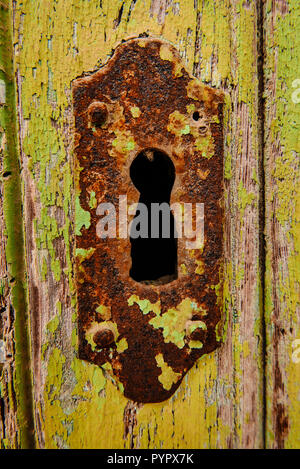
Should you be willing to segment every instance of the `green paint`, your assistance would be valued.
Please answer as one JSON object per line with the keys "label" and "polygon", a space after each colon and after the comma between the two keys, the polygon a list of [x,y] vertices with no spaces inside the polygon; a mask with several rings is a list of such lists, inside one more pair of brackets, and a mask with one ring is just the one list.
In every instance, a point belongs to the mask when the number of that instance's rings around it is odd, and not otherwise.
{"label": "green paint", "polygon": [[82,248],[76,248],[76,257],[78,258],[79,262],[80,263],[81,263],[85,260],[90,258],[95,251],[95,248],[84,249]]}
{"label": "green paint", "polygon": [[258,176],[257,173],[256,168],[253,168],[252,175],[252,180],[257,184],[259,184]]}
{"label": "green paint", "polygon": [[190,132],[190,127],[189,125],[185,125],[185,127],[181,130],[181,134],[184,135],[189,134]]}
{"label": "green paint", "polygon": [[215,146],[214,145],[214,141],[211,135],[209,135],[205,137],[200,137],[196,138],[195,143],[195,148],[199,151],[201,152],[201,156],[208,159],[212,158],[214,155]]}
{"label": "green paint", "polygon": [[106,320],[112,319],[111,318],[111,308],[104,305],[99,305],[96,309],[96,311],[99,315],[101,319]]}
{"label": "green paint", "polygon": [[137,295],[132,295],[128,301],[129,306],[131,306],[135,303],[139,305],[141,311],[145,314],[154,313],[155,317],[151,318],[148,323],[157,329],[162,329],[164,339],[166,343],[171,342],[175,344],[179,348],[183,348],[185,344],[186,328],[186,323],[192,316],[194,312],[202,312],[202,309],[194,301],[189,298],[184,299],[176,308],[171,308],[163,314],[161,314],[160,300],[153,305],[148,299],[140,300]]}
{"label": "green paint", "polygon": [[243,181],[240,181],[238,188],[238,203],[242,218],[244,215],[245,210],[247,206],[252,204],[255,199],[255,194],[252,193],[248,193],[246,189],[243,185]]}
{"label": "green paint", "polygon": [[[294,79],[299,79],[300,39],[298,34],[294,34],[291,42],[291,31],[298,31],[300,27],[300,3],[296,0],[288,0],[286,11],[279,13],[279,5],[274,11],[272,2],[268,0],[266,4],[267,17],[266,32],[265,75],[272,87],[266,86],[266,122],[267,126],[266,153],[266,200],[267,232],[265,305],[267,336],[267,356],[266,367],[267,375],[266,444],[268,448],[276,446],[274,406],[283,404],[288,418],[288,428],[284,436],[284,448],[298,448],[300,444],[299,433],[299,364],[295,367],[288,351],[290,344],[299,334],[299,295],[300,275],[299,270],[300,254],[300,183],[299,170],[300,142],[299,138],[300,104],[293,102],[292,96]],[[274,361],[273,357],[278,351],[273,349],[274,339],[274,310],[275,300],[281,318],[275,320],[289,333],[279,338],[279,367],[285,396],[274,401],[273,390],[276,384],[276,376],[272,367]],[[276,271],[274,275],[274,243],[279,243],[283,254],[276,259]],[[270,226],[272,219],[277,222],[278,230],[271,237]],[[281,353],[281,350],[287,350],[287,355]]]}
{"label": "green paint", "polygon": [[126,146],[126,149],[129,151],[133,150],[135,148],[135,144],[134,140],[130,140],[130,142],[129,140]]}
{"label": "green paint", "polygon": [[51,334],[54,334],[58,327],[60,323],[60,320],[58,316],[55,316],[53,319],[48,322],[47,327],[47,328]]}
{"label": "green paint", "polygon": [[80,202],[79,196],[76,197],[75,206],[75,232],[76,236],[81,236],[81,230],[84,225],[87,230],[90,226],[90,221],[91,217],[90,212],[86,211],[81,207]]}
{"label": "green paint", "polygon": [[50,399],[55,399],[53,398],[58,397],[63,383],[62,377],[63,373],[63,368],[66,360],[62,353],[58,348],[54,348],[49,358],[48,365],[48,378],[45,389]]}
{"label": "green paint", "polygon": [[90,196],[89,205],[91,209],[95,209],[97,206],[97,200],[95,195],[96,195],[94,191],[91,191]]}
{"label": "green paint", "polygon": [[[76,3],[37,0],[33,7],[30,1],[15,3],[15,43],[18,49],[15,60],[22,78],[22,88],[20,92],[24,117],[28,126],[23,148],[24,154],[30,156],[29,166],[42,206],[47,208],[37,219],[36,241],[42,239],[39,248],[47,250],[52,259],[55,255],[55,241],[64,239],[69,282],[72,289],[72,253],[70,249],[70,240],[73,230],[71,219],[73,203],[71,196],[73,180],[73,170],[65,149],[65,117],[70,101],[68,94],[71,80],[85,71],[94,69],[104,62],[114,44],[130,35],[142,33],[147,29],[152,34],[158,36],[162,35],[179,47],[191,71],[195,59],[202,80],[236,89],[240,96],[248,98],[245,109],[253,103],[256,86],[247,82],[248,76],[245,62],[241,63],[243,70],[239,75],[235,63],[237,55],[235,48],[241,42],[238,60],[245,49],[250,49],[255,56],[256,49],[253,45],[253,21],[243,17],[236,19],[236,4],[220,1],[198,2],[196,9],[194,1],[180,1],[167,8],[164,22],[161,21],[161,13],[154,11],[145,23],[145,12],[149,11],[152,1],[138,2],[132,6],[132,1],[124,2],[123,15],[119,27],[112,27],[120,9],[118,2],[90,2],[80,0]],[[160,405],[148,405],[138,410],[138,425],[135,429],[135,442],[143,447],[168,447],[180,444],[184,447],[195,444],[199,447],[226,447],[229,441],[234,445],[241,443],[244,432],[239,410],[243,403],[240,394],[240,386],[234,381],[233,388],[229,388],[229,378],[221,379],[220,385],[228,386],[228,392],[235,397],[234,407],[228,410],[229,418],[236,422],[232,438],[232,428],[225,425],[215,403],[207,405],[207,401],[214,399],[212,388],[219,377],[214,356],[203,359],[203,369],[190,372],[186,380],[186,390],[175,399]],[[69,362],[63,365],[67,372],[59,378],[65,384],[60,389],[60,396],[50,399],[45,395],[45,433],[46,447],[68,446],[73,448],[116,444],[124,447],[122,419],[126,400],[113,393],[104,399],[101,392],[108,389],[98,385],[99,375],[93,390],[93,365],[77,360],[72,367],[78,383],[71,410],[66,408],[67,392],[73,379]],[[227,314],[235,300],[228,277],[234,261],[225,266],[225,307]],[[54,207],[62,207],[65,218],[61,226],[49,225],[47,216],[52,217]],[[226,179],[235,174],[235,156],[225,152],[227,164]],[[51,86],[56,102],[53,107],[48,103],[48,88],[49,70],[51,70]],[[111,431],[103,438],[103,420],[111,415]],[[191,421],[185,415],[196,416],[204,425],[195,425],[195,432],[190,432]],[[253,11],[254,2],[243,2],[242,8]],[[45,380],[51,381],[50,373],[56,373],[55,368],[50,367]],[[201,47],[195,52],[196,33]],[[238,378],[240,365],[237,361],[235,374]],[[237,345],[240,337],[236,333],[233,345]],[[254,133],[256,126],[254,120],[250,125]],[[197,15],[202,19],[196,28]],[[225,143],[234,148],[234,141]],[[76,302],[73,296],[71,303],[74,308]],[[243,89],[239,90],[239,81],[243,83]],[[239,29],[247,29],[239,35]],[[180,12],[175,14],[177,4]],[[60,282],[67,282],[63,276]],[[101,43],[100,49],[94,45]]]}
{"label": "green paint", "polygon": [[199,349],[203,348],[203,343],[201,341],[195,340],[191,340],[189,343],[189,347],[192,348]]}
{"label": "green paint", "polygon": [[225,92],[224,99],[224,117],[223,124],[224,130],[225,146],[224,153],[225,151],[224,159],[225,157],[224,171],[224,175],[225,179],[230,180],[232,176],[232,159],[231,136],[231,100],[229,95]]}
{"label": "green paint", "polygon": [[169,115],[169,122],[167,126],[167,130],[171,133],[175,134],[174,135],[179,137],[190,132],[190,129],[189,120],[188,116],[181,114],[179,111],[175,110],[174,112]]}
{"label": "green paint", "polygon": [[190,324],[189,331],[191,333],[197,329],[207,330],[207,328],[206,324],[202,321],[194,321]]}
{"label": "green paint", "polygon": [[41,272],[42,277],[43,281],[45,281],[47,276],[48,270],[47,263],[45,259],[46,258],[43,258]]}
{"label": "green paint", "polygon": [[59,282],[61,278],[61,271],[60,260],[58,259],[51,259],[51,270],[53,274],[54,278],[57,282]]}
{"label": "green paint", "polygon": [[141,112],[139,108],[140,107],[134,106],[130,108],[131,113],[134,118],[138,118],[140,116]]}
{"label": "green paint", "polygon": [[114,156],[118,156],[119,152],[125,155],[130,151],[132,151],[135,147],[135,143],[134,139],[131,134],[128,130],[122,132],[118,130],[115,130],[114,134],[115,132],[116,137],[112,142],[112,149],[111,154]]}
{"label": "green paint", "polygon": [[128,349],[128,344],[126,338],[121,339],[118,343],[117,341],[117,352],[121,354],[122,353],[126,350]]}
{"label": "green paint", "polygon": [[139,307],[143,314],[146,315],[150,312],[152,311],[156,314],[160,314],[160,301],[153,303],[146,299],[141,300],[137,295],[132,295],[128,300],[128,305],[131,306],[135,303],[138,304]]}

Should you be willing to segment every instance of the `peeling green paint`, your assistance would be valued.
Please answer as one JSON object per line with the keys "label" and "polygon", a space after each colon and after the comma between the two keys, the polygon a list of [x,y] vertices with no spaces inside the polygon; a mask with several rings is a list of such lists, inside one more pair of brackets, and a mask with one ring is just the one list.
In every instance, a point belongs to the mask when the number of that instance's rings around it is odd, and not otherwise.
{"label": "peeling green paint", "polygon": [[147,314],[152,311],[156,314],[158,315],[160,312],[160,301],[153,303],[146,299],[142,300],[136,295],[132,295],[128,300],[128,305],[131,306],[135,303],[138,304],[139,307],[143,314]]}
{"label": "peeling green paint", "polygon": [[79,260],[80,263],[82,263],[85,259],[89,259],[91,257],[95,250],[94,248],[84,249],[80,248],[76,248],[76,256]]}
{"label": "peeling green paint", "polygon": [[90,212],[86,211],[81,207],[80,203],[79,196],[76,197],[75,207],[75,211],[76,215],[75,216],[75,233],[77,236],[81,236],[81,230],[84,225],[87,230],[90,226],[90,219],[91,217]]}
{"label": "peeling green paint", "polygon": [[128,344],[126,338],[122,338],[118,343],[117,341],[117,352],[121,354],[122,353],[126,350],[128,349]]}
{"label": "peeling green paint", "polygon": [[96,309],[96,311],[99,315],[102,320],[107,320],[111,319],[111,308],[104,305],[99,305]]}
{"label": "peeling green paint", "polygon": [[95,196],[95,192],[93,191],[91,191],[90,196],[89,204],[90,208],[94,209],[95,208],[97,207],[97,200]]}

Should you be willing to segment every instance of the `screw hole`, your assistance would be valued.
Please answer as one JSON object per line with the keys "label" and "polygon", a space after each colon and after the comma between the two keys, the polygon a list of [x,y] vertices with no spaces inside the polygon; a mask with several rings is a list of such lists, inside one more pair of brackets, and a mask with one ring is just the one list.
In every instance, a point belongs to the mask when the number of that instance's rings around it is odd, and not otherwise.
{"label": "screw hole", "polygon": [[194,121],[198,121],[200,119],[200,115],[198,111],[195,111],[193,114],[193,119]]}
{"label": "screw hole", "polygon": [[90,120],[91,127],[94,128],[98,129],[102,127],[105,123],[107,121],[108,113],[106,105],[103,103],[93,103],[90,108],[89,110]]}
{"label": "screw hole", "polygon": [[105,123],[106,119],[106,113],[102,110],[99,109],[94,111],[91,117],[91,122],[94,127],[98,128],[102,126]]}
{"label": "screw hole", "polygon": [[202,135],[206,134],[207,130],[207,126],[201,126],[199,127],[199,131]]}

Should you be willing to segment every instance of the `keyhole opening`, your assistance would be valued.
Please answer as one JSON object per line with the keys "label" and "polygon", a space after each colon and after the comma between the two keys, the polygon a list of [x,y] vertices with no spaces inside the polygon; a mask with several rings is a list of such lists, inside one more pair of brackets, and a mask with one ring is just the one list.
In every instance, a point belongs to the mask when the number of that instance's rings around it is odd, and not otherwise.
{"label": "keyhole opening", "polygon": [[[165,284],[177,279],[177,242],[175,220],[170,208],[170,198],[176,175],[174,164],[167,154],[155,149],[148,149],[139,153],[132,163],[130,169],[130,175],[133,183],[140,193],[139,204],[144,204],[142,211],[138,206],[132,223],[130,235],[132,264],[130,275],[135,281],[147,284]],[[141,230],[142,224],[148,228],[145,238],[145,230]],[[136,235],[140,229],[140,236]]]}

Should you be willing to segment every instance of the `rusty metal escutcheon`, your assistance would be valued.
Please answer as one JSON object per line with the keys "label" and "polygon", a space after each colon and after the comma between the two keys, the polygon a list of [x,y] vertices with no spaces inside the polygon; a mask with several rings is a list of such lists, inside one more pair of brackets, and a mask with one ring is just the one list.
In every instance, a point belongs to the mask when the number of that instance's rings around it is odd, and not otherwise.
{"label": "rusty metal escutcheon", "polygon": [[[168,398],[175,392],[186,373],[200,356],[212,352],[220,345],[220,329],[222,321],[223,207],[223,147],[222,124],[223,93],[206,86],[187,72],[176,49],[165,41],[149,38],[130,39],[119,45],[108,63],[98,71],[73,82],[73,103],[75,120],[76,206],[76,278],[78,311],[79,357],[102,367],[115,377],[125,396],[137,402],[159,402]],[[97,234],[97,207],[103,202],[119,206],[119,195],[126,195],[128,205],[139,202],[139,192],[130,178],[130,168],[137,155],[146,152],[161,152],[169,157],[175,169],[175,181],[172,189],[170,203],[204,203],[204,239],[202,245],[195,249],[187,248],[185,233],[177,241],[177,277],[167,282],[139,282],[131,278],[131,242],[129,237],[100,238]],[[132,213],[127,221],[134,219]]]}

